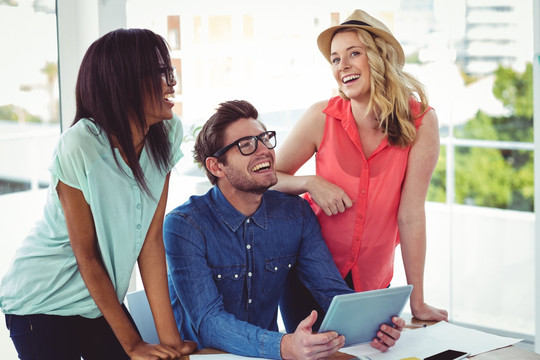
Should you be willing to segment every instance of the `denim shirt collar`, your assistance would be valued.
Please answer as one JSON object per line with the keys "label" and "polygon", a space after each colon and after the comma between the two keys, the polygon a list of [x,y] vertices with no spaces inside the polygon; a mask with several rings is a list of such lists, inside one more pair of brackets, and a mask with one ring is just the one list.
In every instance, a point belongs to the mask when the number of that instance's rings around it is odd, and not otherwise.
{"label": "denim shirt collar", "polygon": [[217,185],[215,185],[210,192],[212,202],[211,205],[216,211],[219,217],[227,226],[232,232],[236,232],[244,222],[248,218],[254,221],[256,225],[263,229],[267,230],[267,210],[265,198],[266,193],[262,195],[261,204],[254,214],[248,217],[243,214],[233,207],[225,197]]}

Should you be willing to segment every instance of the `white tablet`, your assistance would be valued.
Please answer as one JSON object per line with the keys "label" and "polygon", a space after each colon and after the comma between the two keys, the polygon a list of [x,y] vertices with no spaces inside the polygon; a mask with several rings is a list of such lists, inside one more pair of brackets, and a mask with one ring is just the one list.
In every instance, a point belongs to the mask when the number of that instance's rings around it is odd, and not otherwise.
{"label": "white tablet", "polygon": [[412,285],[403,286],[348,294],[338,295],[334,297],[320,326],[319,333],[329,331],[335,331],[339,334],[345,336],[345,346],[350,346],[361,343],[371,342],[376,336],[381,324],[393,325],[392,320],[392,316],[400,316],[412,291]]}

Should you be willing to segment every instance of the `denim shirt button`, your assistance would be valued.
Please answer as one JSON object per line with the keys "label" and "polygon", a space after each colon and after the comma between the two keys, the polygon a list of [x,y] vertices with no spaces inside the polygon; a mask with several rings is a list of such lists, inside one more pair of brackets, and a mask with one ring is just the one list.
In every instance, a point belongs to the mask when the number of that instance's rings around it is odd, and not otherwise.
{"label": "denim shirt button", "polygon": [[223,276],[220,274],[218,274],[217,277],[219,279]]}
{"label": "denim shirt button", "polygon": [[252,272],[248,272],[248,276],[251,277],[252,276]]}
{"label": "denim shirt button", "polygon": [[239,276],[240,275],[236,274],[235,273],[234,278],[238,278]]}
{"label": "denim shirt button", "polygon": [[246,221],[246,223],[250,224],[248,223],[250,223],[250,219],[248,218]]}
{"label": "denim shirt button", "polygon": [[246,247],[248,250],[251,248],[251,245],[248,244]]}
{"label": "denim shirt button", "polygon": [[291,268],[292,266],[292,264],[288,264],[288,268]]}
{"label": "denim shirt button", "polygon": [[278,269],[278,267],[274,267],[274,270],[277,271]]}
{"label": "denim shirt button", "polygon": [[252,303],[252,299],[248,299],[248,303],[251,304]]}

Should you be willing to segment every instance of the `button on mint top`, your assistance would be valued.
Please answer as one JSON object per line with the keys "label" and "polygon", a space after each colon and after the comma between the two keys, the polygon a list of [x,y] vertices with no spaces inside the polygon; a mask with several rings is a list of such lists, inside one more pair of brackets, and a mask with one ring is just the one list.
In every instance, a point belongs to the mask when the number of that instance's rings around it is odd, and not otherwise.
{"label": "button on mint top", "polygon": [[[115,161],[106,136],[91,120],[82,119],[61,136],[50,167],[51,179],[43,215],[22,243],[8,272],[4,277],[0,286],[0,305],[3,313],[23,315],[33,314],[74,315],[95,318],[101,314],[82,280],[69,239],[63,212],[56,190],[58,180],[81,191],[91,208],[99,247],[104,263],[120,302],[124,300],[134,266],[141,249],[158,203],[168,171],[162,172],[151,160],[145,146],[139,161],[152,196],[148,196],[137,184],[129,167],[124,163],[119,151],[115,149],[120,168]],[[169,137],[171,144],[172,167],[183,155],[180,149],[183,133],[181,120],[175,116],[164,123],[170,128]]]}

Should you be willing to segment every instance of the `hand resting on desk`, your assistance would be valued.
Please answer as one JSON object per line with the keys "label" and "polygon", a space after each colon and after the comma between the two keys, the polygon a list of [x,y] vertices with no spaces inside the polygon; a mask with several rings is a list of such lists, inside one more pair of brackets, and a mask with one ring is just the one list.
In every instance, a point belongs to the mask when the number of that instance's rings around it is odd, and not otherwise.
{"label": "hand resting on desk", "polygon": [[[293,334],[288,334],[283,337],[281,343],[281,354],[283,359],[315,360],[325,358],[333,354],[343,347],[345,341],[345,337],[333,331],[322,333],[312,333],[312,327],[317,318],[317,311],[312,311],[310,315],[299,324],[296,330]],[[389,347],[394,346],[399,337],[405,325],[405,321],[398,317],[391,318],[395,326],[391,327],[385,324],[381,325],[380,329],[377,333],[377,337],[371,342],[371,346],[383,352],[385,352]]]}

